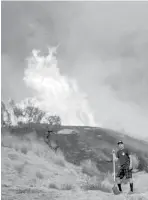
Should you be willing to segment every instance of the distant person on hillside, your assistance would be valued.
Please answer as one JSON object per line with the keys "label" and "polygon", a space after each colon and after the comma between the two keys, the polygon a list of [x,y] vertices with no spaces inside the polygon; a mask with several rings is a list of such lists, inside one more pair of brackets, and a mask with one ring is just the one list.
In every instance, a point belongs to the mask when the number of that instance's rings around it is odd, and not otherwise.
{"label": "distant person on hillside", "polygon": [[132,171],[132,162],[131,155],[128,149],[124,147],[124,145],[122,141],[120,141],[116,144],[118,144],[118,149],[119,149],[115,155],[115,150],[113,150],[113,159],[115,162],[119,160],[120,166],[119,170],[118,171],[116,176],[117,180],[118,187],[120,192],[122,193],[121,183],[123,178],[124,178],[124,176],[129,180],[130,186],[130,192],[128,193],[132,193],[133,192],[133,188]]}
{"label": "distant person on hillside", "polygon": [[[53,137],[55,134],[55,132],[51,130],[47,130],[49,131],[45,132],[44,139],[45,141],[49,146],[52,150],[57,151],[57,150],[59,147],[57,138],[56,140],[54,140],[54,136],[52,139],[52,135]],[[52,141],[53,139],[54,141]],[[53,144],[54,142],[54,146]]]}
{"label": "distant person on hillside", "polygon": [[45,142],[49,144],[51,135],[53,131],[49,131],[49,129],[46,133],[45,131],[44,138]]}

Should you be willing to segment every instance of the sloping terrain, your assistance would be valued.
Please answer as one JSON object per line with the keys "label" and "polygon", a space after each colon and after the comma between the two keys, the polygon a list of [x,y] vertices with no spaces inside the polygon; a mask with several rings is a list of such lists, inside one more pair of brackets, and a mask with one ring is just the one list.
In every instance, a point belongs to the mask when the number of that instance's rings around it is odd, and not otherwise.
{"label": "sloping terrain", "polygon": [[61,200],[69,199],[74,200],[74,199],[83,200],[87,199],[90,200],[107,200],[111,199],[116,200],[128,199],[133,200],[148,199],[148,184],[147,186],[148,178],[148,174],[144,172],[134,174],[134,182],[135,194],[129,196],[125,193],[129,191],[128,185],[124,184],[123,187],[125,192],[123,195],[115,196],[111,193],[111,190],[113,183],[111,175],[107,174],[103,177],[103,173],[99,172],[95,167],[91,169],[93,176],[89,176],[83,173],[84,170],[82,166],[77,166],[67,162],[62,152],[60,151],[56,153],[50,150],[45,144],[42,138],[38,139],[35,135],[35,132],[30,133],[20,138],[16,136],[11,134],[7,131],[2,130],[2,173],[1,171],[2,179],[2,199],[13,200],[28,200],[32,199],[41,200],[49,199],[54,200],[54,199]]}
{"label": "sloping terrain", "polygon": [[[126,146],[131,150],[132,154],[136,154],[140,160],[139,167],[138,165],[139,170],[143,170],[148,171],[148,143],[144,141],[139,141],[139,140],[108,129],[88,127],[82,127],[62,126],[60,130],[58,131],[56,135],[52,136],[52,140],[57,140],[61,150],[63,151],[67,161],[80,166],[81,161],[89,159],[96,162],[98,167],[100,171],[105,172],[112,171],[112,163],[110,162],[112,158],[112,149],[115,149],[118,140],[123,140]],[[31,124],[29,129],[27,125],[20,128],[16,127],[11,128],[10,131],[12,134],[20,136],[26,135],[30,132],[35,131],[38,138],[43,138],[45,131],[47,131],[47,125],[45,124],[40,125],[36,124]]]}

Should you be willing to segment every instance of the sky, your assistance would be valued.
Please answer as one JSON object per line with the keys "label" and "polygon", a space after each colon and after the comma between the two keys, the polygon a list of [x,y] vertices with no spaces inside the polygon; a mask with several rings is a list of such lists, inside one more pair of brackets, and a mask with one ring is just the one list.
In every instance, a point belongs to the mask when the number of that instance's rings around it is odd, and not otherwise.
{"label": "sky", "polygon": [[[97,125],[122,131],[137,137],[148,137],[148,42],[148,2],[2,2],[1,9],[2,7],[1,31],[2,37],[1,41],[2,77],[2,88],[1,86],[2,99],[5,101],[10,97],[18,102],[27,97],[33,96],[37,94],[37,88],[33,88],[31,84],[27,86],[24,80],[24,75],[26,68],[26,59],[31,53],[33,49],[39,49],[43,54],[48,54],[48,46],[58,46],[57,51],[58,69],[59,67],[61,77],[68,77],[68,80],[75,80],[80,93],[87,96],[87,105],[89,102],[89,109],[86,108],[86,114],[91,107]],[[71,101],[73,96],[70,97],[68,105],[72,107]],[[51,79],[51,73],[48,74]],[[64,100],[61,106],[64,106]]]}

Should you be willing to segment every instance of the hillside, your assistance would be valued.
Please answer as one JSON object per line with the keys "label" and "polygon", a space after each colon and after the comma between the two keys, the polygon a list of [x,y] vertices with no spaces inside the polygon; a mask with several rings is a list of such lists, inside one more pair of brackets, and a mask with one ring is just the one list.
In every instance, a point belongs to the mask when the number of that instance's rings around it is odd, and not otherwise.
{"label": "hillside", "polygon": [[[126,146],[131,150],[132,154],[136,154],[140,161],[139,166],[139,170],[143,170],[148,171],[148,143],[144,141],[139,141],[139,140],[108,129],[88,127],[62,126],[60,132],[59,130],[52,140],[58,140],[59,145],[61,150],[63,151],[67,161],[80,166],[81,161],[89,159],[96,162],[99,170],[103,172],[112,171],[112,163],[108,161],[112,160],[112,149],[116,148],[116,144],[118,140],[123,140]],[[31,124],[29,129],[27,125],[20,128],[14,127],[10,129],[10,133],[21,136],[29,133],[27,132],[31,132],[35,131],[35,135],[39,138],[43,138],[44,133],[47,129],[47,124]]]}
{"label": "hillside", "polygon": [[[110,173],[103,173],[96,168],[93,162],[87,162],[87,165],[79,165],[81,166],[74,165],[66,161],[65,157],[61,150],[55,153],[48,148],[40,134],[42,133],[40,132],[36,125],[36,131],[29,132],[27,128],[24,132],[25,128],[19,129],[2,129],[2,173],[2,200],[6,199],[11,200],[28,200],[32,199],[41,200],[45,200],[49,199],[53,200],[57,199],[58,200],[72,200],[76,199],[81,200],[107,200],[111,199],[116,200],[120,200],[124,199],[135,200],[142,199],[146,200],[148,196],[148,188],[147,184],[148,178],[148,174],[144,172],[140,172],[134,175],[135,194],[128,196],[124,193],[123,195],[115,196],[112,194],[111,189],[114,182]],[[62,141],[68,140],[67,143],[70,142],[69,135],[75,138],[73,134],[68,134],[68,130],[66,136],[61,131],[61,135],[59,137],[62,146]],[[83,131],[81,138],[79,134],[79,142],[87,138],[88,128],[86,128],[87,132]],[[85,127],[69,127],[75,131],[85,130]],[[128,192],[128,184],[123,184],[124,192]],[[88,145],[92,147],[94,140],[91,144],[91,139],[87,139]],[[63,127],[65,134],[68,127]],[[94,143],[94,153],[96,147]],[[107,144],[111,139],[108,138]],[[105,136],[104,137],[101,142],[103,143]],[[71,139],[71,145],[74,140]],[[22,136],[18,138],[18,134]],[[78,158],[81,160],[83,156]],[[62,140],[64,136],[66,138]]]}

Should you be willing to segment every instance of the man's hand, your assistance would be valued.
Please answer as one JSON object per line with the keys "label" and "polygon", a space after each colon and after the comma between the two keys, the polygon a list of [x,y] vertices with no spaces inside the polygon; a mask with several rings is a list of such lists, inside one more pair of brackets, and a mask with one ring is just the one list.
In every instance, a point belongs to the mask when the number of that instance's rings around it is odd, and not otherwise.
{"label": "man's hand", "polygon": [[130,156],[130,164],[129,169],[131,170],[133,168],[132,165],[132,156],[130,154],[129,158]]}
{"label": "man's hand", "polygon": [[117,161],[116,160],[115,150],[113,148],[112,152],[113,156],[113,161]]}
{"label": "man's hand", "polygon": [[115,161],[115,163],[118,159],[116,156],[114,148],[112,151],[113,157],[113,161]]}
{"label": "man's hand", "polygon": [[113,154],[115,154],[115,150],[113,148],[112,153]]}

